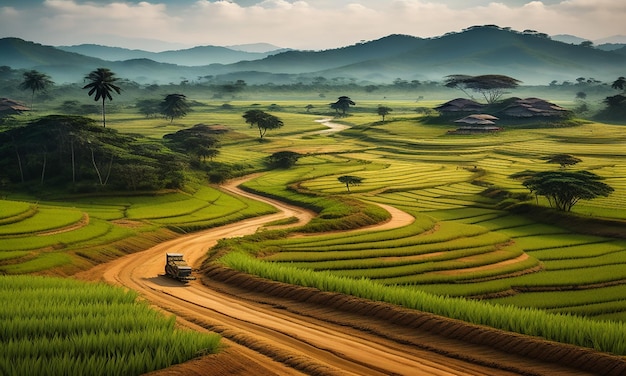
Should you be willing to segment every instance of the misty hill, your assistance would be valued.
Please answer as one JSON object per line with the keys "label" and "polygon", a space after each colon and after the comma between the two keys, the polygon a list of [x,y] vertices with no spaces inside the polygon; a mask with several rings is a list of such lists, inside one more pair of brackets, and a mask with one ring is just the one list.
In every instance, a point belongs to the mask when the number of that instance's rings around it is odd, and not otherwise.
{"label": "misty hill", "polygon": [[[520,80],[527,85],[546,85],[552,81],[572,81],[579,77],[594,78],[601,81],[610,82],[625,74],[626,58],[622,49],[609,51],[556,41],[539,32],[519,32],[491,25],[471,27],[461,32],[426,39],[403,35],[392,35],[376,40],[335,49],[316,51],[288,51],[267,56],[256,60],[240,61],[230,64],[209,64],[202,66],[177,65],[144,57],[120,61],[108,61],[13,38],[0,39],[0,65],[8,65],[14,68],[37,69],[52,76],[55,81],[80,81],[86,73],[100,66],[110,67],[120,77],[144,83],[177,83],[185,79],[193,81],[199,77],[210,77],[220,83],[242,79],[251,84],[305,82],[319,76],[329,79],[340,77],[363,83],[389,83],[398,78],[405,80],[438,81],[450,74],[505,74]],[[161,57],[169,57],[175,61],[186,59],[205,60],[207,46],[184,50],[155,53]],[[111,53],[124,51],[123,49],[110,49]],[[126,49],[125,53],[137,53]],[[73,75],[74,79],[65,78]]]}
{"label": "misty hill", "polygon": [[[71,46],[59,46],[58,49],[65,51],[72,52],[109,61],[121,61],[133,59],[149,59],[156,62],[190,66],[204,66],[215,63],[224,64],[229,64],[245,60],[256,60],[261,59],[270,55],[284,51],[284,49],[278,49],[261,52],[251,52],[244,50],[245,46],[238,49],[215,46],[199,46],[188,49],[176,50],[171,50],[160,52],[152,52],[134,49],[134,50],[116,47],[112,47],[93,44],[82,44]],[[255,47],[260,49],[271,45],[264,45]],[[252,44],[248,48],[255,48]]]}
{"label": "misty hill", "polygon": [[392,58],[380,58],[332,69],[324,74],[378,75],[391,73],[404,79],[431,80],[451,74],[504,74],[518,79],[527,84],[547,84],[553,80],[573,80],[578,77],[592,77],[604,81],[613,80],[623,74],[625,59],[623,55],[613,52],[559,42],[539,34],[519,33],[493,27],[475,27],[460,33],[452,33],[441,37],[426,40],[416,49],[397,55]]}
{"label": "misty hill", "polygon": [[282,52],[292,50],[287,48],[283,48],[267,43],[251,43],[249,44],[241,44],[237,45],[225,46],[224,47],[234,50],[239,51],[250,52],[263,53],[267,53],[269,52],[273,54],[278,52]]}
{"label": "misty hill", "polygon": [[504,74],[518,79],[527,84],[547,84],[552,81],[574,80],[578,77],[592,77],[599,80],[613,80],[622,75],[626,60],[619,50],[613,52],[555,41],[543,34],[535,32],[517,32],[495,26],[471,27],[460,33],[450,33],[440,37],[425,39],[402,35],[393,35],[373,41],[337,49],[321,51],[292,51],[267,57],[261,60],[244,62],[212,68],[216,74],[233,74],[240,72],[288,73],[309,76],[340,77],[377,82],[390,82],[397,78],[408,80],[439,80],[449,74]]}

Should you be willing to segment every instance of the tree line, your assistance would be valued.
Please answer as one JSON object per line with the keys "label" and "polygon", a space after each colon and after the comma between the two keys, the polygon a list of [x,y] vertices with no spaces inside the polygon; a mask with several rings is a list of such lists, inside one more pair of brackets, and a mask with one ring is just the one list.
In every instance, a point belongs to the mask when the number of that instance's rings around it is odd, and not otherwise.
{"label": "tree line", "polygon": [[139,136],[120,133],[115,130],[99,126],[95,120],[79,116],[50,115],[30,121],[28,124],[0,132],[0,179],[3,184],[26,183],[30,186],[55,187],[81,192],[109,190],[155,190],[167,188],[175,189],[183,187],[190,160],[211,157],[217,154],[218,141],[199,129],[184,130],[179,134],[166,135],[164,143]]}

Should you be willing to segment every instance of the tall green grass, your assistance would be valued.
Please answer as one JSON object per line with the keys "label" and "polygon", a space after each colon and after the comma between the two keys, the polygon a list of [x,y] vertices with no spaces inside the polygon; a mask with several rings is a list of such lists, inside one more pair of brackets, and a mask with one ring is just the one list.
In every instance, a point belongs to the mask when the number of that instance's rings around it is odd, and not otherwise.
{"label": "tall green grass", "polygon": [[600,322],[574,316],[548,313],[540,310],[510,306],[494,305],[483,302],[437,296],[406,287],[386,286],[367,279],[355,279],[337,276],[326,272],[317,272],[295,268],[284,264],[270,263],[255,259],[241,252],[232,252],[219,259],[223,263],[232,268],[277,281],[351,295],[376,301],[382,301],[401,306],[461,320],[468,322],[523,334],[540,337],[550,340],[594,349],[600,351],[626,356],[626,324],[613,322]]}
{"label": "tall green grass", "polygon": [[166,317],[137,300],[137,293],[105,285],[80,282],[74,280],[26,276],[1,276],[0,281],[0,300],[12,303],[0,305],[0,336],[2,343],[0,354],[0,375],[69,375],[79,373],[83,375],[139,375],[185,361],[204,353],[214,353],[219,349],[220,337],[215,334],[209,335],[175,328],[175,316]]}

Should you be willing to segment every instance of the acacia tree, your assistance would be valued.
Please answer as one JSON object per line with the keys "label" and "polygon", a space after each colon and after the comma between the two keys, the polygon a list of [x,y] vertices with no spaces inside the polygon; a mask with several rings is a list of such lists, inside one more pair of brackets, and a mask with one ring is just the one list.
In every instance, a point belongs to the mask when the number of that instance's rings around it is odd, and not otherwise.
{"label": "acacia tree", "polygon": [[350,194],[350,186],[352,185],[354,186],[362,184],[363,178],[356,176],[349,175],[346,175],[338,177],[338,181],[344,184],[345,184],[346,188]]}
{"label": "acacia tree", "polygon": [[20,84],[19,87],[24,90],[32,90],[31,101],[31,110],[33,109],[34,99],[35,92],[40,91],[45,91],[47,87],[52,86],[54,83],[49,76],[43,73],[39,72],[35,70],[31,70],[23,73],[23,80]]}
{"label": "acacia tree", "polygon": [[182,94],[168,94],[160,104],[161,112],[165,117],[170,119],[170,123],[172,123],[174,118],[182,118],[187,114],[190,109],[189,105],[186,100],[186,96]]}
{"label": "acacia tree", "polygon": [[273,129],[277,129],[283,126],[285,124],[279,118],[275,116],[258,109],[249,110],[244,113],[243,117],[246,121],[252,127],[257,126],[258,130],[259,130],[260,140],[262,140],[267,131]]}
{"label": "acacia tree", "polygon": [[384,123],[385,119],[385,116],[389,114],[389,113],[394,110],[389,107],[380,105],[379,105],[377,109],[377,114],[381,116],[382,116],[382,120]]}
{"label": "acacia tree", "polygon": [[481,75],[477,76],[461,75],[450,75],[445,77],[445,81],[444,82],[446,87],[459,89],[470,97],[473,97],[468,92],[469,89],[482,95],[489,104],[494,103],[505,94],[506,90],[515,88],[522,82],[518,80],[504,75]]}
{"label": "acacia tree", "polygon": [[545,158],[546,162],[549,163],[558,164],[563,168],[574,165],[581,162],[582,160],[569,154],[556,154]]}
{"label": "acacia tree", "polygon": [[356,103],[351,100],[348,96],[340,96],[336,102],[330,104],[330,107],[338,112],[339,112],[340,109],[342,111],[342,115],[345,116],[347,111],[351,105],[356,105]]}
{"label": "acacia tree", "polygon": [[544,172],[528,173],[526,178],[522,184],[530,190],[533,194],[540,196],[544,196],[548,199],[550,206],[562,211],[571,211],[571,208],[580,200],[590,200],[599,197],[607,197],[614,189],[601,181],[603,178],[593,173],[586,171],[571,172],[569,171],[542,171]]}
{"label": "acacia tree", "polygon": [[111,92],[114,91],[119,95],[121,92],[121,88],[113,83],[119,79],[116,78],[114,73],[107,68],[98,68],[88,74],[85,78],[86,80],[91,81],[82,88],[85,89],[90,89],[88,93],[89,97],[95,94],[94,101],[102,100],[102,119],[103,127],[106,127],[105,104],[105,100],[108,98],[111,102],[112,98]]}

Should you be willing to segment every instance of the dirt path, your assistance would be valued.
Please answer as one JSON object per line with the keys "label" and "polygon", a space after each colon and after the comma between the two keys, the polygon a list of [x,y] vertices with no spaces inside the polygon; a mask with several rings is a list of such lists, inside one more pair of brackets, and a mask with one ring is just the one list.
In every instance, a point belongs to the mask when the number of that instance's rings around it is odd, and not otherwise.
{"label": "dirt path", "polygon": [[[535,375],[583,375],[592,373],[578,372],[564,366],[543,362],[504,351],[437,334],[428,329],[412,325],[405,327],[385,319],[380,310],[395,310],[383,305],[376,312],[356,313],[335,307],[330,303],[318,304],[308,299],[296,299],[258,290],[265,284],[275,291],[281,284],[259,281],[239,273],[227,275],[218,267],[211,279],[192,281],[187,286],[163,276],[165,252],[181,252],[194,267],[199,266],[208,249],[221,238],[240,236],[253,233],[266,222],[295,216],[306,222],[313,213],[235,189],[237,182],[231,182],[225,190],[268,202],[280,209],[279,213],[256,218],[193,234],[160,244],[143,252],[131,254],[83,273],[79,277],[92,280],[102,280],[138,291],[146,299],[162,309],[176,314],[180,323],[197,330],[219,332],[224,338],[225,349],[220,354],[207,356],[154,373],[158,375],[204,375],[208,374],[251,375],[510,375],[518,374]],[[413,218],[391,208],[393,219],[382,227],[396,226],[409,222]],[[334,295],[302,288],[302,293],[314,298],[325,296],[335,300]],[[349,297],[342,297],[349,304],[365,304]],[[446,322],[423,314],[427,321]]]}

